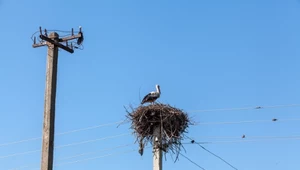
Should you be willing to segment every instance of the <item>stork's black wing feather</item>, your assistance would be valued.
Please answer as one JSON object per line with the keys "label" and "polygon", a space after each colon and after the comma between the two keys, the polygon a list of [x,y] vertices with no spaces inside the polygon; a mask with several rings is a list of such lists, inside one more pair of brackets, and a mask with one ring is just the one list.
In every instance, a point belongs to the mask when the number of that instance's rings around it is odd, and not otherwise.
{"label": "stork's black wing feather", "polygon": [[151,95],[151,93],[148,93],[143,99],[141,103],[142,104],[143,104],[148,100]]}

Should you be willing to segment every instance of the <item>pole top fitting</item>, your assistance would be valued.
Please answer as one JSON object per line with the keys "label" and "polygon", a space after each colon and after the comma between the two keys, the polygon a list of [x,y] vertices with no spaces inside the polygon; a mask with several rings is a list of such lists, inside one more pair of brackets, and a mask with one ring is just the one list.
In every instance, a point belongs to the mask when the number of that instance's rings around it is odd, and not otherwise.
{"label": "pole top fitting", "polygon": [[59,35],[55,32],[51,32],[48,37],[52,39],[58,39],[59,37]]}

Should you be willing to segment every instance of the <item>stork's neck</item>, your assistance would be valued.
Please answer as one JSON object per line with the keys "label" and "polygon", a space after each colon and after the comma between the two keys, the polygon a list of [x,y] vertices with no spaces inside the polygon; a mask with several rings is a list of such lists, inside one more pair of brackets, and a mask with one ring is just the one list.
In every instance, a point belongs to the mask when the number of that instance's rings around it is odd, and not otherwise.
{"label": "stork's neck", "polygon": [[157,85],[156,88],[156,89],[159,94],[161,93],[160,89]]}

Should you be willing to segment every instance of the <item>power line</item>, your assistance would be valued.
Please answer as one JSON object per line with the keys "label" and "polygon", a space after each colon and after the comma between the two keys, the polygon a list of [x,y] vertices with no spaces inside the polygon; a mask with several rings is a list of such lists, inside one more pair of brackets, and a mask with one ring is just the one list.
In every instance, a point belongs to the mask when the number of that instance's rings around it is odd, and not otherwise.
{"label": "power line", "polygon": [[42,150],[34,150],[30,151],[24,152],[12,154],[3,156],[0,156],[0,160],[1,159],[9,157],[17,156],[22,155],[33,153],[41,151]]}
{"label": "power line", "polygon": [[285,105],[281,105],[265,106],[261,106],[249,107],[233,108],[228,108],[214,109],[198,110],[194,110],[188,111],[189,113],[202,112],[208,112],[223,111],[228,111],[243,110],[255,110],[267,108],[273,108],[288,107],[296,107],[300,106],[300,104],[289,104]]}
{"label": "power line", "polygon": [[[269,119],[271,120],[255,120],[243,121],[225,122],[210,122],[196,123],[193,125],[197,126],[201,125],[205,125],[230,124],[235,124],[252,123],[256,123],[271,122],[275,122],[273,119]],[[77,129],[65,132],[58,133],[55,135],[64,135],[77,132],[82,131],[90,130],[103,127],[112,125],[120,123],[124,122],[123,121],[119,121],[117,122],[109,123],[97,125],[96,126],[92,126],[84,128]],[[18,141],[11,142],[7,143],[4,143],[0,144],[0,147],[9,145],[21,143],[36,140],[41,139],[41,137],[34,137],[36,138],[31,138]],[[292,121],[300,121],[299,117],[294,119],[276,119],[276,122]]]}
{"label": "power line", "polygon": [[62,163],[54,164],[54,166],[59,166],[68,164],[72,164],[76,163],[90,160],[97,159],[105,157],[114,155],[118,155],[127,153],[131,152],[136,151],[136,149],[132,149],[134,150],[131,150],[123,152],[113,153],[100,156],[94,157],[83,159],[78,160],[74,161],[66,162]]}
{"label": "power line", "polygon": [[[287,138],[300,138],[300,135],[283,136],[247,136],[247,134],[243,140],[247,139],[245,140],[250,139],[274,139],[278,138],[276,139]],[[241,136],[237,137],[236,135],[236,137],[232,136],[202,136],[198,138],[204,139],[208,138],[209,139],[238,139],[242,138]]]}
{"label": "power line", "polygon": [[[300,104],[290,104],[286,105],[282,105],[264,106],[249,107],[237,108],[228,108],[214,109],[198,110],[194,110],[188,111],[189,113],[200,112],[205,112],[224,111],[244,110],[262,109],[265,108],[271,108],[290,107],[295,107],[300,106]],[[54,134],[57,135],[63,135],[67,134],[81,131],[90,130],[107,126],[112,126],[110,125],[118,124],[123,122],[125,121],[119,121],[115,122],[97,125],[79,129],[77,129],[65,132]],[[264,121],[268,122],[270,120],[251,120],[253,121],[249,121],[229,122],[216,122],[200,123],[194,124],[196,125],[200,125],[219,124],[228,124],[245,123],[264,122]],[[18,141],[11,142],[5,143],[0,144],[0,147],[8,145],[16,144],[31,141],[41,139],[41,137],[34,137],[36,138],[31,138]],[[300,119],[284,119],[280,121],[297,121]]]}
{"label": "power line", "polygon": [[[97,125],[84,128],[77,129],[69,131],[59,133],[55,134],[56,136],[69,134],[72,133],[83,131],[90,130],[103,127],[108,126],[109,126],[123,122],[121,121],[117,121],[119,122],[114,122],[110,123],[102,124]],[[43,138],[41,137],[33,137],[35,138],[31,138],[17,141],[5,143],[0,144],[0,147],[14,144],[23,143],[25,142],[37,140]]]}
{"label": "power line", "polygon": [[[137,151],[137,149],[131,149],[133,150],[129,150],[124,152],[116,152],[100,156],[87,158],[74,161],[65,162],[54,164],[54,166],[58,166],[70,164],[73,164],[86,161],[91,160],[98,159],[110,156],[119,155],[132,152]],[[149,147],[151,146],[144,148],[146,149],[151,148]]]}
{"label": "power line", "polygon": [[56,146],[55,148],[63,148],[65,147],[78,145],[83,144],[89,143],[93,142],[100,141],[113,138],[124,136],[131,134],[129,133],[123,133],[123,134],[111,136],[101,138],[90,140],[88,140],[80,142],[68,144]]}
{"label": "power line", "polygon": [[[65,157],[53,160],[56,162],[56,161],[61,162],[59,161],[66,160],[76,158],[82,156],[91,155],[91,154],[103,152],[112,150],[120,148],[127,147],[131,145],[134,145],[132,144],[128,144],[124,145],[120,145],[115,147],[105,148],[101,150],[91,152],[87,152],[75,155]],[[39,165],[37,164],[33,164],[35,165],[24,165],[17,168],[7,169],[10,170],[17,170],[26,168],[35,167]]]}
{"label": "power line", "polygon": [[15,144],[22,143],[35,140],[41,139],[41,137],[34,137],[36,138],[31,138],[18,141],[11,142],[5,143],[0,144],[0,147],[4,146],[9,145]]}
{"label": "power line", "polygon": [[101,152],[113,150],[119,148],[127,147],[131,145],[135,145],[133,144],[125,144],[127,145],[122,145],[115,147],[111,148],[107,148],[100,150],[91,152],[87,152],[71,156],[65,157],[58,159],[57,160],[57,161],[71,159],[78,157],[92,154]]}
{"label": "power line", "polygon": [[[269,119],[271,120],[254,120],[244,121],[226,122],[209,122],[197,123],[193,124],[196,126],[203,125],[209,125],[226,124],[235,124],[252,123],[256,123],[271,122],[275,122],[273,119]],[[83,131],[90,130],[103,127],[112,125],[120,123],[124,122],[123,121],[119,121],[117,122],[109,123],[97,125],[96,126],[92,126],[84,128],[77,129],[69,131],[58,133],[55,135],[64,135],[77,132]],[[31,138],[18,141],[11,142],[7,143],[4,143],[0,144],[0,147],[9,145],[21,143],[36,140],[41,139],[41,137],[37,137],[35,138]],[[296,118],[294,119],[276,119],[276,122],[279,121],[279,122],[290,121],[300,121],[300,119]]]}
{"label": "power line", "polygon": [[196,163],[186,156],[181,153],[178,153],[192,163],[198,167],[203,170],[205,170],[205,169]]}
{"label": "power line", "polygon": [[[96,126],[92,126],[84,128],[78,129],[73,130],[59,133],[56,134],[57,136],[62,135],[64,135],[77,132],[82,131],[90,130],[103,127],[112,125],[120,123],[124,122],[123,121],[119,121],[117,122],[109,123],[97,125]],[[270,122],[274,120],[248,120],[250,121],[245,121],[227,122],[211,122],[197,123],[193,125],[204,125],[221,124],[233,124],[250,123],[266,122]],[[16,144],[31,141],[41,139],[41,137],[34,137],[36,138],[31,138],[18,141],[11,142],[5,143],[0,144],[0,147],[8,145]],[[296,118],[297,119],[279,119],[275,121],[278,121],[282,122],[285,121],[300,121],[300,119]]]}
{"label": "power line", "polygon": [[[124,154],[136,151],[136,149],[132,150],[130,150],[123,152],[119,152],[107,154],[95,157],[93,157],[82,159],[77,160],[73,161],[58,163],[54,164],[54,167],[65,165],[69,164],[73,164],[86,161],[91,160],[103,158],[105,157],[119,155]],[[30,169],[32,170],[36,170],[40,168],[38,167],[36,168]],[[14,169],[8,169],[10,170],[14,170],[17,168],[12,168]],[[28,168],[28,167],[29,166],[25,167]]]}
{"label": "power line", "polygon": [[[200,147],[209,153],[218,158],[228,165],[232,167],[233,169],[238,170],[237,168],[236,168],[228,162],[219,156],[209,150],[204,147],[199,143],[194,141],[193,143],[195,143]],[[193,141],[191,138],[190,139]]]}
{"label": "power line", "polygon": [[[207,144],[224,143],[228,143],[247,142],[253,142],[265,140],[271,139],[274,140],[299,140],[300,138],[300,136],[298,135],[295,135],[291,136],[256,136],[251,138],[259,138],[261,139],[251,140],[244,139],[242,140],[224,141],[216,141],[204,142],[201,144]],[[79,142],[62,145],[55,147],[56,148],[62,148],[70,146],[72,146],[89,143],[104,140],[119,137],[128,135],[131,133],[125,133],[123,134],[117,135],[101,138]],[[2,156],[0,156],[0,159],[9,157],[23,155],[41,151],[42,150],[34,150],[30,151],[18,153]],[[219,137],[220,138],[230,138],[228,137]],[[189,143],[182,143],[185,144],[191,144]],[[214,138],[218,138],[218,137],[214,137]],[[202,136],[201,138],[203,138]],[[249,138],[248,136],[247,138]]]}
{"label": "power line", "polygon": [[[296,135],[294,136],[255,136],[258,138],[262,138],[264,139],[252,140],[242,140],[224,141],[217,141],[205,142],[201,142],[203,144],[212,144],[225,143],[250,142],[254,142],[261,141],[265,139],[271,139],[273,140],[280,139],[293,140],[291,139],[299,140],[300,138],[300,136],[296,136]],[[31,151],[20,153],[14,154],[0,157],[1,158],[14,156],[23,154],[27,154],[40,151],[41,150],[33,150],[35,151]],[[70,159],[75,157],[79,157],[81,155],[86,155],[90,153],[85,153],[81,154],[78,154],[73,156],[65,157],[57,160],[61,160]],[[114,154],[109,154],[107,155],[101,156],[98,158],[102,157],[111,156]],[[17,169],[27,168],[29,166],[23,166],[18,168]],[[79,161],[74,161],[74,163],[83,161],[85,160],[77,160]],[[190,142],[186,143],[181,143],[184,144],[193,144]],[[196,163],[190,160],[189,161],[196,165]],[[123,146],[114,147],[116,148],[124,146],[125,148],[125,145],[121,145]],[[12,169],[8,169],[11,170],[15,170],[16,168]],[[187,159],[190,159],[186,157],[184,157]],[[182,155],[183,157],[185,156],[183,155]],[[113,149],[112,147],[111,149]],[[88,159],[90,159],[89,157]]]}
{"label": "power line", "polygon": [[273,120],[275,119],[265,120],[255,120],[243,121],[227,122],[211,122],[197,123],[193,124],[197,126],[198,125],[209,125],[224,124],[235,124],[250,123],[268,122],[274,122],[281,121],[279,122],[288,121],[300,121],[300,119],[298,118],[294,119],[279,119]]}
{"label": "power line", "polygon": [[[300,136],[276,136],[278,137],[274,136],[269,136],[271,137],[259,138],[261,139],[256,139],[250,140],[252,139],[247,140],[249,139],[235,140],[228,140],[212,141],[204,141],[200,143],[202,144],[211,144],[228,143],[236,143],[253,142],[260,142],[262,141],[273,140],[271,141],[276,140],[300,140]],[[185,143],[185,142],[181,144],[194,144],[190,142]]]}
{"label": "power line", "polygon": [[114,122],[110,123],[102,124],[97,125],[84,128],[77,129],[65,132],[62,132],[55,135],[63,135],[76,132],[90,130],[103,127],[108,126],[109,126],[123,122],[121,121],[117,121],[119,122]]}
{"label": "power line", "polygon": [[216,141],[206,142],[203,144],[211,144],[226,143],[236,143],[251,142],[258,142],[270,140],[300,140],[300,136],[298,137],[292,137],[272,138],[262,139],[244,140],[240,140],[224,141]]}
{"label": "power line", "polygon": [[[122,134],[111,136],[106,137],[90,140],[88,140],[80,142],[73,143],[62,145],[61,145],[54,147],[55,149],[59,148],[63,148],[65,147],[78,145],[83,144],[99,141],[108,139],[115,138],[128,135],[131,133],[124,133]],[[31,151],[30,151],[18,153],[2,156],[0,156],[0,160],[1,159],[9,157],[22,155],[38,152],[42,150],[33,150]]]}

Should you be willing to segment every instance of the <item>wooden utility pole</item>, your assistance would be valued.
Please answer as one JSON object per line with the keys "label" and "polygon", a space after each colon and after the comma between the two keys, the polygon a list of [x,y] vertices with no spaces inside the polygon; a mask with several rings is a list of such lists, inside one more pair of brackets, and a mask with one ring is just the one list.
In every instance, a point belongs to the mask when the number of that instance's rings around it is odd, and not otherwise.
{"label": "wooden utility pole", "polygon": [[[49,43],[48,46],[47,64],[46,71],[46,87],[45,91],[44,112],[44,119],[43,132],[42,155],[42,164],[41,170],[52,170],[53,162],[54,137],[55,115],[55,108],[56,90],[57,72],[58,52],[58,48],[56,45]],[[59,36],[57,33],[51,33],[49,36],[52,40],[57,41],[57,40]]]}
{"label": "wooden utility pole", "polygon": [[161,132],[161,128],[162,127],[158,126],[156,127],[155,127],[153,135],[154,135],[153,142],[153,170],[162,170],[162,148],[161,150],[162,144]]}
{"label": "wooden utility pole", "polygon": [[48,46],[47,62],[46,71],[46,82],[44,108],[44,114],[43,133],[41,166],[41,170],[52,170],[53,168],[54,133],[55,129],[55,107],[56,93],[57,75],[58,53],[58,48],[61,48],[73,54],[72,43],[70,48],[60,43],[61,42],[66,42],[66,45],[68,40],[76,39],[77,38],[83,40],[83,36],[81,30],[78,35],[73,35],[73,28],[72,31],[72,36],[60,39],[58,34],[55,32],[50,33],[48,37],[46,29],[44,36],[40,26],[40,37],[43,41],[37,45],[34,39],[34,48],[46,45]]}

